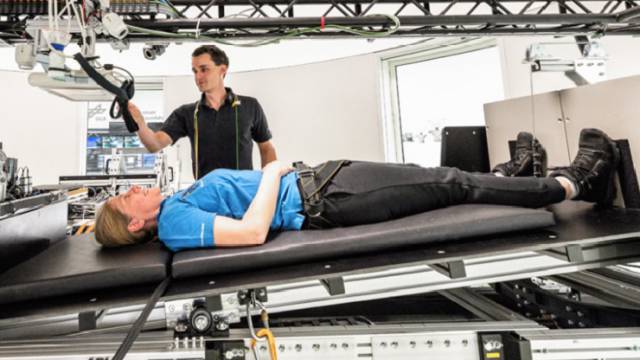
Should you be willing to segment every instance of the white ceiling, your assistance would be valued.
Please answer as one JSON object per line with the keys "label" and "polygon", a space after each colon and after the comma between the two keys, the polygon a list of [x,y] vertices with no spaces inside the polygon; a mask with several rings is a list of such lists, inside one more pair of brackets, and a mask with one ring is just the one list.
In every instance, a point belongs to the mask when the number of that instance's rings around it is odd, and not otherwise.
{"label": "white ceiling", "polygon": [[[425,38],[387,38],[374,40],[360,39],[297,39],[283,41],[277,44],[253,47],[220,46],[230,58],[230,71],[235,72],[282,67],[324,61],[379,51],[425,41]],[[137,43],[131,45],[130,49],[123,52],[114,51],[108,44],[99,44],[96,49],[102,63],[110,63],[124,67],[137,76],[182,75],[191,73],[190,55],[194,48],[203,43],[171,44],[163,55],[154,60],[147,60],[142,55],[143,44]],[[14,60],[14,49],[10,47],[0,48],[0,70],[8,70],[15,71],[19,70]],[[73,47],[65,52],[70,55],[78,50]],[[72,59],[67,63],[73,67],[77,67]],[[42,71],[38,66],[35,70]]]}

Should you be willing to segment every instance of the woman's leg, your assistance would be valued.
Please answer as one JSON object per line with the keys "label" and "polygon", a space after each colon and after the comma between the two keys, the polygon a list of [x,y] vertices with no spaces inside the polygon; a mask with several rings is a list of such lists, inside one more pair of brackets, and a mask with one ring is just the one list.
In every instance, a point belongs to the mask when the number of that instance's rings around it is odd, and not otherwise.
{"label": "woman's leg", "polygon": [[423,168],[415,165],[359,162],[353,162],[343,167],[324,190],[324,217],[338,226],[345,226],[378,222],[384,221],[452,205],[468,203],[478,203],[511,205],[527,207],[539,207],[562,201],[565,195],[563,187],[554,179],[526,177],[518,178],[469,173],[453,168]]}

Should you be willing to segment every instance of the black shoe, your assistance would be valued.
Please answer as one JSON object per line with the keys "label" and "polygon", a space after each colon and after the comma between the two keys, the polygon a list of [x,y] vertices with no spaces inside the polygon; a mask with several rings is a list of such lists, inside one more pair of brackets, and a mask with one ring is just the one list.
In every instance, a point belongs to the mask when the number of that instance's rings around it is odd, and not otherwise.
{"label": "black shoe", "polygon": [[600,130],[596,129],[583,129],[580,134],[579,146],[579,150],[575,158],[569,167],[558,168],[549,175],[554,177],[563,176],[571,180],[576,185],[578,192],[576,200],[582,200],[596,203],[600,205],[607,206],[611,205],[616,195],[615,179],[615,175],[620,156],[616,143]]}
{"label": "black shoe", "polygon": [[537,176],[544,176],[546,172],[546,151],[536,138],[535,141],[532,133],[524,132],[520,132],[517,137],[514,157],[510,161],[496,165],[491,172],[498,172],[505,176],[511,177],[520,176],[534,176],[535,165],[539,166]]}

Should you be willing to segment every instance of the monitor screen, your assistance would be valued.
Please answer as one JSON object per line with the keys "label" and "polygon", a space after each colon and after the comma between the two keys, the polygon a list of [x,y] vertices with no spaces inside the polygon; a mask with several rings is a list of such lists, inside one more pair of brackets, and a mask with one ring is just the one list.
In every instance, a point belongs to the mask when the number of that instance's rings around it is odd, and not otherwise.
{"label": "monitor screen", "polygon": [[105,164],[106,158],[105,160],[105,155],[98,155],[97,158],[96,168],[99,169],[103,169],[105,168]]}
{"label": "monitor screen", "polygon": [[121,136],[103,136],[102,139],[103,148],[123,148],[124,146],[124,138]]}
{"label": "monitor screen", "polygon": [[102,146],[102,137],[99,135],[93,134],[89,134],[87,137],[87,148],[101,148]]}
{"label": "monitor screen", "polygon": [[143,154],[143,167],[146,168],[153,168],[155,164],[155,160],[156,156],[155,154]]}
{"label": "monitor screen", "polygon": [[143,146],[142,145],[138,137],[136,136],[125,136],[124,139],[124,147],[127,148],[140,148]]}

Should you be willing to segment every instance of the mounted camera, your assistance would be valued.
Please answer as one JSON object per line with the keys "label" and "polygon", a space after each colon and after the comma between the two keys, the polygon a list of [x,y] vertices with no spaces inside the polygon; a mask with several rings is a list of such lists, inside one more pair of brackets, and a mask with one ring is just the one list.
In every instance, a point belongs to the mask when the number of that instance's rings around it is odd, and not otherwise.
{"label": "mounted camera", "polygon": [[147,43],[143,48],[143,55],[146,59],[151,60],[155,60],[157,56],[161,56],[165,51],[168,45],[168,43],[157,44],[153,43]]}

